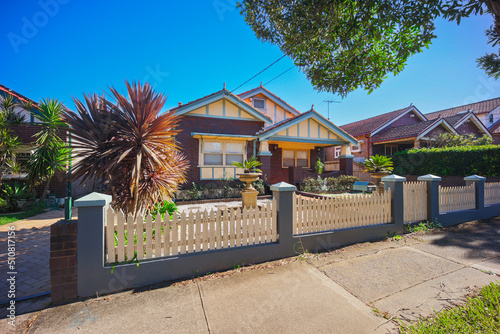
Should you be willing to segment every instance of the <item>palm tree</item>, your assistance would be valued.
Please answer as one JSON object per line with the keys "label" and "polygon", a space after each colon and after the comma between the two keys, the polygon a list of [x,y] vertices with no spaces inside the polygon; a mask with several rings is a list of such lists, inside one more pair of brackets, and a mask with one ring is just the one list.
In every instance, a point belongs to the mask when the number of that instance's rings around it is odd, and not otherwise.
{"label": "palm tree", "polygon": [[28,177],[33,185],[46,182],[45,187],[41,196],[42,201],[46,197],[50,182],[56,171],[61,170],[66,170],[70,160],[70,151],[57,133],[67,126],[61,117],[65,109],[63,104],[55,99],[44,99],[38,105],[39,112],[37,116],[42,126],[41,131],[36,134],[36,147],[33,154],[28,161]]}
{"label": "palm tree", "polygon": [[28,110],[32,107],[32,104],[28,102],[26,103],[16,102],[12,96],[7,94],[8,95],[0,95],[0,186],[1,186],[3,177],[8,170],[9,172],[8,160],[11,160],[20,144],[18,137],[13,134],[11,130],[12,125],[22,124],[25,120],[25,117],[15,109]]}
{"label": "palm tree", "polygon": [[160,113],[166,101],[166,96],[155,91],[149,83],[131,83],[126,82],[128,96],[122,95],[115,88],[109,87],[111,100],[104,96],[92,95],[84,95],[84,102],[74,99],[78,113],[67,110],[64,117],[70,128],[75,161],[72,173],[73,180],[80,178],[83,182],[104,180],[110,187],[115,207],[135,215],[146,211],[159,201],[169,199],[173,197],[179,183],[185,182],[185,174],[188,164],[185,158],[180,152],[174,136],[179,132],[176,128],[179,117],[172,112]]}

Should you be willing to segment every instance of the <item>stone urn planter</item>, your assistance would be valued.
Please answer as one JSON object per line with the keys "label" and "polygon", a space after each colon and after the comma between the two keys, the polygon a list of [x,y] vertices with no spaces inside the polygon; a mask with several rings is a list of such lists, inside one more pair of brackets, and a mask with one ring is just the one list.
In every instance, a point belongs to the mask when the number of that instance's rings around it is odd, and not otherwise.
{"label": "stone urn planter", "polygon": [[375,181],[377,191],[379,194],[383,194],[384,192],[384,185],[381,181],[382,178],[391,174],[391,172],[387,171],[382,171],[380,172],[369,172],[371,177],[375,178],[376,179],[376,183]]}
{"label": "stone urn planter", "polygon": [[241,191],[243,207],[257,207],[257,196],[259,192],[252,186],[252,182],[256,182],[263,173],[241,173],[243,174],[238,174],[239,180],[246,183],[246,187]]}

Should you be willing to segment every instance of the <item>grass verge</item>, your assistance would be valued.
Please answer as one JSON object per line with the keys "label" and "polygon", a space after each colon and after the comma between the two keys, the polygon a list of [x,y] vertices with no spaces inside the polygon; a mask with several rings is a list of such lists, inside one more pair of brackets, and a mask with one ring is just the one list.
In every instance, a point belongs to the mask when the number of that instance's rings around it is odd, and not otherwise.
{"label": "grass verge", "polygon": [[410,333],[415,334],[426,333],[498,333],[500,328],[500,285],[493,283],[483,287],[475,297],[469,298],[465,304],[461,306],[439,312],[434,317],[426,319],[420,319],[417,323],[407,326],[401,323],[400,328],[401,333]]}
{"label": "grass verge", "polygon": [[31,217],[44,212],[44,211],[46,207],[44,203],[40,202],[33,204],[28,210],[11,214],[2,216],[0,216],[0,226]]}

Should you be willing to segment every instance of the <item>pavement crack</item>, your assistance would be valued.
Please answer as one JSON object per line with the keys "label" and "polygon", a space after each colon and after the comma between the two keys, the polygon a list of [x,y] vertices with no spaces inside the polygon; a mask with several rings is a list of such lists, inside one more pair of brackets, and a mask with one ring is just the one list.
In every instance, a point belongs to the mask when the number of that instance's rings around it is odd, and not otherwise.
{"label": "pavement crack", "polygon": [[200,282],[196,282],[197,288],[198,288],[199,296],[202,308],[203,311],[206,324],[208,333],[210,334],[211,333],[209,325],[208,320],[205,309],[202,296],[201,289],[199,283]]}

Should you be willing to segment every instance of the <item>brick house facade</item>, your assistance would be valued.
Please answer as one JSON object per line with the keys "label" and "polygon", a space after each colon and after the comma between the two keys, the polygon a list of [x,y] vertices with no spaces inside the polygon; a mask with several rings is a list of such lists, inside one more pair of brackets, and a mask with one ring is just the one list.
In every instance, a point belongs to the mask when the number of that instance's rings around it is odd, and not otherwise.
{"label": "brick house facade", "polygon": [[[301,174],[289,171],[313,171],[317,159],[325,160],[325,148],[334,145],[340,145],[345,148],[343,157],[345,161],[344,166],[352,165],[352,157],[349,152],[349,147],[356,143],[355,139],[312,109],[302,114],[268,90],[261,86],[237,96],[225,89],[179,106],[171,110],[182,117],[178,125],[180,132],[176,137],[183,152],[190,162],[187,177],[188,183],[217,183],[223,178],[235,178],[243,171],[232,165],[233,161],[242,161],[254,156],[261,161],[262,178],[268,185],[282,181],[295,183],[294,177]],[[352,172],[352,168],[347,168],[346,173]]]}
{"label": "brick house facade", "polygon": [[[448,133],[464,135],[472,134],[478,137],[485,135],[489,136],[496,140],[495,134],[486,127],[474,111],[470,109],[471,105],[454,108],[428,114],[422,114],[414,105],[408,107],[341,126],[341,128],[355,137],[359,144],[350,148],[355,161],[362,162],[370,156],[378,154],[391,156],[397,151],[426,146],[440,133]],[[481,113],[496,111],[495,104],[489,100],[484,103],[475,104],[476,107],[483,106],[479,109]],[[331,147],[326,150],[326,161],[335,161],[339,153],[339,148]],[[497,103],[500,107],[500,98]]]}

